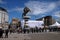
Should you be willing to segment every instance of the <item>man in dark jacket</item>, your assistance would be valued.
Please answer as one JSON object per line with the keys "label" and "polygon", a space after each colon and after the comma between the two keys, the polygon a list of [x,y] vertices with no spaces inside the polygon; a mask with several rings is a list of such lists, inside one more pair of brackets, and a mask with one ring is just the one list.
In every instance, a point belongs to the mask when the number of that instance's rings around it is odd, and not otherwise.
{"label": "man in dark jacket", "polygon": [[0,38],[4,37],[3,36],[3,31],[1,26],[0,28]]}
{"label": "man in dark jacket", "polygon": [[5,25],[3,29],[4,29],[5,34],[5,38],[8,38],[8,31],[9,33],[8,27],[9,29],[8,25]]}

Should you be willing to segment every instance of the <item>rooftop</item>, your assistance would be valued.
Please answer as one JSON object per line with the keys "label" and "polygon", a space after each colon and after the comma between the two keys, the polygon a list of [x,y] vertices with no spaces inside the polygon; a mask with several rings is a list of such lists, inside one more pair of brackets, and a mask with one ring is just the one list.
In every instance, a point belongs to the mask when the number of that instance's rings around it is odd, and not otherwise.
{"label": "rooftop", "polygon": [[0,6],[0,10],[7,12],[7,10],[1,7]]}

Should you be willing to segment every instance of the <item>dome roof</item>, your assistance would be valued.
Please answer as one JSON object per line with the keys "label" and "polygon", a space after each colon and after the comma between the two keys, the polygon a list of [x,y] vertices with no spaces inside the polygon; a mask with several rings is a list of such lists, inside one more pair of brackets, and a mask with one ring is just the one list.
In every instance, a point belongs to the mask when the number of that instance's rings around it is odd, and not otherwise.
{"label": "dome roof", "polygon": [[0,10],[7,12],[7,10],[1,7],[0,6]]}

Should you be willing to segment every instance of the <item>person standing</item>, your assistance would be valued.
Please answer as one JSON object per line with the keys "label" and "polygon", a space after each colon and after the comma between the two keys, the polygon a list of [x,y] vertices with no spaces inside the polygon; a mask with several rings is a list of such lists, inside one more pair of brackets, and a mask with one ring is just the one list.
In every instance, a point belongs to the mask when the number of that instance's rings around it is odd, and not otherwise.
{"label": "person standing", "polygon": [[3,31],[1,26],[0,28],[0,38],[4,37],[3,36]]}
{"label": "person standing", "polygon": [[10,24],[8,28],[11,35],[12,32],[12,26]]}
{"label": "person standing", "polygon": [[5,38],[8,38],[8,34],[9,30],[8,27],[9,29],[8,25],[5,25],[4,28]]}

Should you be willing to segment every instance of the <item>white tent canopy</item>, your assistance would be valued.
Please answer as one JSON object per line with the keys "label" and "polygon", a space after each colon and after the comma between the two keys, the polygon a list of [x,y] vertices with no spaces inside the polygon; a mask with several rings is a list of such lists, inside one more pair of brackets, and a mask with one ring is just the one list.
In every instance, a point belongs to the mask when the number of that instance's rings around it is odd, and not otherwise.
{"label": "white tent canopy", "polygon": [[57,21],[55,24],[49,26],[55,26],[60,27],[60,25]]}
{"label": "white tent canopy", "polygon": [[[45,23],[42,21],[38,21],[30,20],[26,23],[29,23],[27,25],[31,28],[39,27],[38,28],[40,27],[43,28],[45,26],[41,25]],[[24,22],[22,22],[22,27],[24,24]]]}

